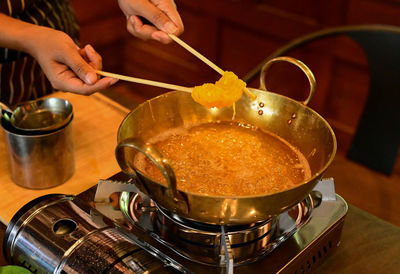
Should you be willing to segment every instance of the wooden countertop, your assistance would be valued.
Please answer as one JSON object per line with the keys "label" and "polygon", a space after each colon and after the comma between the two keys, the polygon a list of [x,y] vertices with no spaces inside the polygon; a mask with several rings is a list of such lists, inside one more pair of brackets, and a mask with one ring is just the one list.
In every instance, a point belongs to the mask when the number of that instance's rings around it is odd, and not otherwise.
{"label": "wooden countertop", "polygon": [[349,209],[344,222],[340,244],[335,251],[324,260],[313,272],[317,274],[339,273],[343,274],[364,273],[362,274],[377,273],[400,273],[400,228],[374,216],[356,207],[349,205]]}
{"label": "wooden countertop", "polygon": [[129,110],[109,99],[104,95],[97,93],[90,96],[85,96],[68,93],[57,92],[50,96],[57,97],[69,100],[73,104],[74,117],[72,122],[72,126],[75,155],[75,171],[73,177],[63,184],[50,189],[38,190],[32,190],[23,188],[13,183],[10,177],[4,137],[4,133],[0,129],[0,181],[1,185],[0,190],[0,221],[7,225],[15,213],[25,204],[37,197],[47,194],[55,193],[72,194],[78,194],[86,190],[97,183],[99,179],[105,179],[120,171],[118,164],[114,156],[114,150],[117,144],[117,135],[118,127]]}

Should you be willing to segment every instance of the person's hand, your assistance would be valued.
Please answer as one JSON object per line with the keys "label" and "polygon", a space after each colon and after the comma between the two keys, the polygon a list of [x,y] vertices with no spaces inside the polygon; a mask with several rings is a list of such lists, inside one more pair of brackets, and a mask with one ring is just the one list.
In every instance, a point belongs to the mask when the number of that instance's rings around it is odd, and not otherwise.
{"label": "person's hand", "polygon": [[[173,0],[118,0],[119,5],[127,19],[127,30],[134,36],[144,40],[153,39],[166,44],[172,41],[166,33],[178,35],[182,33],[184,29],[182,21]],[[148,20],[151,24],[145,22],[141,19],[144,18]]]}
{"label": "person's hand", "polygon": [[71,92],[85,95],[89,95],[100,90],[106,89],[119,80],[106,77],[99,80],[95,70],[102,70],[102,58],[89,44],[80,50],[69,36],[63,32],[44,27],[40,27],[28,40],[29,48],[28,52],[37,60],[53,87],[58,90]]}

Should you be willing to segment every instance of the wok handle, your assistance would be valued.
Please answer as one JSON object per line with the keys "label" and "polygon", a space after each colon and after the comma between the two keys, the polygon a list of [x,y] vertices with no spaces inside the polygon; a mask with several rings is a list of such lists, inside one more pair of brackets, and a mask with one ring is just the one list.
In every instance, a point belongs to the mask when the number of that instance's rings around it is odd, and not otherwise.
{"label": "wok handle", "polygon": [[116,148],[115,152],[118,163],[121,168],[123,172],[140,183],[145,187],[146,187],[144,183],[140,180],[134,167],[130,163],[126,161],[124,150],[126,148],[133,149],[142,153],[153,162],[156,166],[161,172],[165,179],[168,185],[168,189],[175,205],[185,212],[188,211],[188,204],[181,194],[177,189],[176,177],[174,172],[169,162],[156,147],[149,143],[147,143],[140,139],[136,138],[128,138],[119,143]]}
{"label": "wok handle", "polygon": [[308,105],[314,95],[316,87],[316,81],[314,76],[311,70],[302,62],[294,58],[285,56],[281,56],[283,57],[277,57],[270,60],[264,64],[261,70],[260,77],[260,89],[264,90],[268,90],[266,88],[265,78],[267,70],[271,67],[274,63],[283,61],[291,63],[297,66],[298,67],[305,73],[310,85],[310,89],[309,94],[306,100],[302,101],[301,103],[305,105]]}

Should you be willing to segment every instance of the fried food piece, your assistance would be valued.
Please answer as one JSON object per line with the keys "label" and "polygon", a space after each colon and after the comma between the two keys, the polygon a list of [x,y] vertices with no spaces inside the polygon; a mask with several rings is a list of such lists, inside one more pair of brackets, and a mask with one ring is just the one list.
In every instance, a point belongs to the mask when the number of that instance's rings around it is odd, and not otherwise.
{"label": "fried food piece", "polygon": [[207,83],[200,86],[194,87],[192,93],[192,97],[195,101],[208,108],[216,107],[219,108],[227,106],[231,106],[237,101],[241,98],[243,92],[246,86],[246,83],[238,78],[234,73],[229,71],[225,71],[223,75],[215,84]]}

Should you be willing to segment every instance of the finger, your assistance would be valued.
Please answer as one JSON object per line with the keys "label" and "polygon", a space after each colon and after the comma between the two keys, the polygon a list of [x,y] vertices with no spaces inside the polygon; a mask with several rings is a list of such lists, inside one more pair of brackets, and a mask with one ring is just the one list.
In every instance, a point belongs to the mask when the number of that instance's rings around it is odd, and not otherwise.
{"label": "finger", "polygon": [[172,0],[152,0],[152,1],[156,7],[163,11],[174,24],[177,29],[173,32],[168,32],[177,35],[183,33],[184,29],[183,23],[176,6],[175,2]]}
{"label": "finger", "polygon": [[159,30],[152,26],[145,24],[143,24],[140,18],[136,16],[131,16],[128,21],[127,26],[128,31],[134,36],[144,40],[151,39],[152,39],[156,40],[165,44],[172,42],[172,39],[164,32]]}
{"label": "finger", "polygon": [[89,44],[84,47],[84,48],[87,59],[89,63],[94,69],[98,70],[102,70],[102,58],[94,49],[90,44]]}
{"label": "finger", "polygon": [[65,63],[81,80],[90,85],[95,83],[97,80],[97,75],[94,68],[89,65],[83,58],[79,53],[79,51],[74,51],[65,58],[63,58],[63,63]]}
{"label": "finger", "polygon": [[141,38],[139,39],[147,40],[152,38],[152,33],[158,30],[156,28],[152,26],[147,24],[143,24],[143,23],[138,16],[134,16],[130,16],[129,20],[127,22],[127,28],[130,33],[136,37]]}
{"label": "finger", "polygon": [[77,93],[88,95],[92,94],[96,92],[104,90],[110,87],[119,81],[117,79],[106,77],[99,80],[93,85],[87,85],[82,89],[78,90]]}
{"label": "finger", "polygon": [[160,30],[164,31],[168,33],[174,33],[179,29],[175,25],[173,21],[159,8],[154,4],[148,1],[143,1],[140,9],[137,10],[137,15],[145,17],[148,20],[153,24]]}
{"label": "finger", "polygon": [[84,48],[79,48],[78,50],[79,54],[83,57],[87,57],[86,52]]}
{"label": "finger", "polygon": [[127,28],[128,32],[132,34],[134,36],[139,38],[143,40],[146,40],[150,38],[151,36],[151,30],[150,30],[147,28],[143,29],[144,25],[140,19],[137,16],[133,15],[129,17],[127,21]]}
{"label": "finger", "polygon": [[155,40],[156,40],[165,44],[167,44],[171,42],[172,42],[172,40],[165,32],[161,31],[156,31],[152,33],[151,37]]}
{"label": "finger", "polygon": [[89,62],[89,59],[84,48],[83,49],[79,49],[78,51],[79,53],[86,62]]}
{"label": "finger", "polygon": [[85,83],[80,79],[76,77],[72,71],[70,74],[64,74],[62,78],[58,79],[56,83],[57,89],[84,95],[89,95],[94,93],[108,88],[114,84],[119,80],[109,77],[105,77],[97,81],[95,84],[89,85]]}

